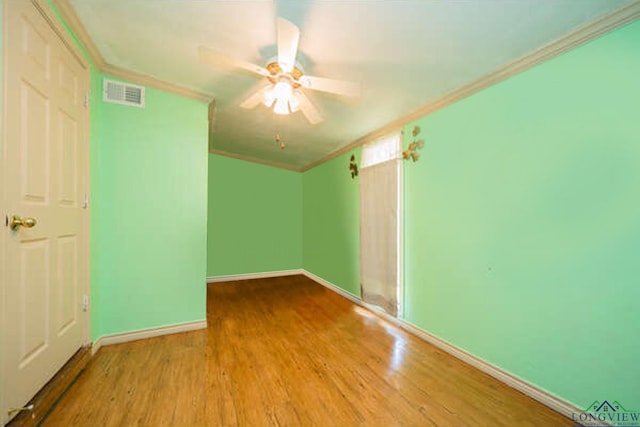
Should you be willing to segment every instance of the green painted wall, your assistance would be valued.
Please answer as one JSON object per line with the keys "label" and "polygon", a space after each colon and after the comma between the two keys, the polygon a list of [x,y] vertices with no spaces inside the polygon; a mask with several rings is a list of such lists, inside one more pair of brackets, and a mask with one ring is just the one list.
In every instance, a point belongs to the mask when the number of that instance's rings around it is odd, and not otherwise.
{"label": "green painted wall", "polygon": [[302,176],[298,173],[226,157],[209,154],[209,185],[208,254],[207,273],[209,277],[289,270],[302,268]]}
{"label": "green painted wall", "polygon": [[[207,131],[207,105],[149,88],[146,92],[147,101],[145,109],[102,103],[102,76],[91,63],[90,100],[90,176],[91,226],[90,230],[91,272],[91,337],[94,341],[102,335],[205,319],[207,161],[206,157]],[[47,2],[90,62],[85,49],[69,29],[52,2]]]}
{"label": "green painted wall", "polygon": [[[303,268],[354,295],[360,297],[360,258],[359,193],[358,178],[352,179],[349,172],[349,160],[352,153],[348,153],[303,173]],[[360,150],[356,150],[356,156],[359,163]]]}
{"label": "green painted wall", "polygon": [[[146,107],[141,109],[102,102],[102,76],[91,63],[90,72],[90,176],[91,226],[90,230],[91,274],[91,337],[94,341],[103,335],[205,319],[206,239],[206,177],[207,105],[150,88],[146,88]],[[68,27],[50,0],[50,6],[90,62],[88,54]]]}
{"label": "green painted wall", "polygon": [[62,15],[55,5],[54,0],[46,0],[47,5],[55,15],[66,31],[71,37],[87,62],[91,63],[92,67],[94,65],[88,52],[63,18]]}
{"label": "green painted wall", "polygon": [[[640,407],[640,309],[640,146],[640,22],[636,22],[417,121],[427,142],[418,164],[405,164],[405,308],[408,321],[583,408],[596,399],[613,399],[632,409]],[[412,130],[412,124],[405,127],[405,136]]]}
{"label": "green painted wall", "polygon": [[[615,399],[632,408],[640,405],[640,350],[635,340],[640,334],[640,311],[633,305],[639,299],[640,203],[636,193],[640,183],[640,128],[638,123],[640,22],[635,23],[415,122],[422,127],[427,144],[418,163],[405,165],[405,316],[406,320],[582,407],[595,399]],[[217,156],[209,156],[209,261],[205,261],[207,174],[205,105],[148,88],[146,110],[101,103],[101,75],[92,68],[91,168],[92,338],[107,334],[205,318],[205,272],[210,276],[303,268],[359,296],[359,229],[358,184],[349,177],[347,154],[300,175]],[[243,209],[219,209],[229,201]],[[273,209],[275,199],[283,209]]]}
{"label": "green painted wall", "polygon": [[93,282],[99,287],[98,300],[93,302],[99,309],[99,335],[103,335],[205,319],[206,287],[207,178],[207,105],[147,87],[145,108],[128,107],[96,100],[99,120],[95,150],[92,154],[92,167],[96,166],[100,192],[92,195],[94,223],[92,248]]}
{"label": "green painted wall", "polygon": [[102,76],[92,64],[90,79],[90,130],[89,170],[90,200],[90,297],[92,302],[90,311],[91,317],[91,338],[93,343],[101,336],[100,303],[100,285],[101,281],[100,268],[101,249],[100,244],[101,215],[100,186],[101,177],[100,170],[100,138],[100,113],[102,89]]}

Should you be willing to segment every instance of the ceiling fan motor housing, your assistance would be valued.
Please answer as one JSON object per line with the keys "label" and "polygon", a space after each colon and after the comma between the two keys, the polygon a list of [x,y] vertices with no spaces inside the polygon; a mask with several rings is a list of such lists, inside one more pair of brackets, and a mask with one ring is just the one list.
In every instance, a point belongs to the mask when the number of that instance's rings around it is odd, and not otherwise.
{"label": "ceiling fan motor housing", "polygon": [[304,74],[301,66],[297,62],[296,64],[290,73],[285,73],[282,68],[277,62],[276,58],[272,58],[269,62],[265,67],[270,75],[266,77],[274,84],[278,82],[281,77],[286,76],[290,77],[290,81],[294,89],[302,85],[298,81]]}

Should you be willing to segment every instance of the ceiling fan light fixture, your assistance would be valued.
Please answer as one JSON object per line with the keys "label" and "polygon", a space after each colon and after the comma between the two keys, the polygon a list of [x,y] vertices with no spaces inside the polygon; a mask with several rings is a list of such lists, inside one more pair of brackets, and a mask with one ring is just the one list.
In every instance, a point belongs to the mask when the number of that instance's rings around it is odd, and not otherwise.
{"label": "ceiling fan light fixture", "polygon": [[291,112],[293,113],[297,111],[298,111],[300,102],[299,99],[299,95],[295,91],[290,98],[289,101],[289,107]]}
{"label": "ceiling fan light fixture", "polygon": [[274,91],[275,90],[271,89],[270,90],[266,90],[263,95],[263,103],[266,107],[271,108],[276,100]]}
{"label": "ceiling fan light fixture", "polygon": [[[273,105],[273,110],[275,114],[286,115],[290,113],[289,109],[289,105],[293,97],[293,89],[290,82],[282,80],[276,83],[272,91],[268,91],[265,95],[265,101],[267,102],[272,101],[267,105],[269,106]],[[273,101],[273,100],[275,100],[275,105]]]}
{"label": "ceiling fan light fixture", "polygon": [[288,100],[282,99],[283,98],[278,98],[275,103],[273,110],[275,114],[284,115],[288,115],[289,111]]}
{"label": "ceiling fan light fixture", "polygon": [[291,98],[292,92],[292,88],[291,84],[287,81],[280,80],[275,86],[273,91],[276,99],[285,99],[287,100]]}
{"label": "ceiling fan light fixture", "polygon": [[302,66],[296,60],[300,35],[299,29],[294,23],[278,17],[277,24],[277,55],[268,60],[264,67],[243,60],[230,57],[226,55],[201,46],[199,50],[200,61],[216,66],[220,65],[245,70],[263,78],[262,82],[258,85],[259,89],[255,90],[238,105],[242,108],[253,109],[262,103],[275,114],[286,115],[299,112],[312,124],[320,123],[324,119],[319,111],[305,94],[306,89],[354,98],[358,98],[360,94],[360,84],[327,78],[310,76],[305,75]]}

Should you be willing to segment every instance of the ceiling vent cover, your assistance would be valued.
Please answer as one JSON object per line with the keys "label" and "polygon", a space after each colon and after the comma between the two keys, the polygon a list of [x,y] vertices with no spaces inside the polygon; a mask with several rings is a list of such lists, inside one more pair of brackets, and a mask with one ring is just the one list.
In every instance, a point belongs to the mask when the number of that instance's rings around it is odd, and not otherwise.
{"label": "ceiling vent cover", "polygon": [[139,107],[143,108],[145,103],[145,88],[141,86],[116,81],[107,79],[104,79],[103,84],[103,100],[107,102],[120,104]]}

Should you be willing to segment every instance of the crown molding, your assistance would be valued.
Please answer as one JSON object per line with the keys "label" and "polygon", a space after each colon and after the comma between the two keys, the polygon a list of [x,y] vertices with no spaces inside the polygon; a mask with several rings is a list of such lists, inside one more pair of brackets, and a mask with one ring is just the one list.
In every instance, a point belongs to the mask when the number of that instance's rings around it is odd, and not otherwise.
{"label": "crown molding", "polygon": [[107,63],[100,71],[105,74],[128,81],[133,83],[158,89],[201,102],[208,103],[212,102],[213,96],[201,92],[179,85],[174,84],[148,75],[112,65]]}
{"label": "crown molding", "polygon": [[[195,100],[200,102],[209,103],[213,99],[212,95],[201,92],[141,73],[112,65],[106,61],[97,47],[79,18],[69,0],[52,0],[53,4],[60,14],[62,18],[84,48],[89,56],[90,60],[100,72],[118,78],[129,81],[133,83],[151,87]],[[34,0],[38,3],[45,4],[44,0]],[[62,27],[58,21],[57,27]],[[51,13],[46,14],[51,16]]]}
{"label": "crown molding", "polygon": [[47,4],[46,0],[31,0],[31,2],[38,11],[40,13],[63,43],[80,63],[81,63],[84,68],[89,68],[89,64],[81,50],[75,42],[70,34],[66,30],[51,8]]}
{"label": "crown molding", "polygon": [[264,160],[253,157],[228,152],[217,149],[210,149],[208,153],[245,161],[264,165],[277,168],[289,170],[295,172],[302,172],[302,168],[298,166]]}
{"label": "crown molding", "polygon": [[106,63],[102,55],[90,36],[89,35],[84,25],[77,16],[73,7],[68,0],[52,0],[52,2],[66,23],[77,38],[80,43],[85,49],[90,59],[97,68],[101,70],[105,67]]}
{"label": "crown molding", "polygon": [[640,0],[634,0],[592,21],[576,28],[557,39],[543,46],[516,59],[472,82],[453,91],[436,100],[421,107],[405,115],[333,152],[321,159],[303,167],[300,171],[304,172],[369,142],[373,141],[402,129],[404,125],[412,122],[485,89],[588,42],[611,31],[634,21],[640,19]]}
{"label": "crown molding", "polygon": [[392,134],[401,132],[404,125],[406,123],[404,117],[393,121],[381,128],[367,134],[333,152],[328,155],[301,168],[300,172],[304,172],[329,161],[361,146],[367,143],[383,138]]}
{"label": "crown molding", "polygon": [[[633,0],[591,22],[585,24],[569,32],[557,39],[539,48],[516,59],[478,79],[408,113],[340,148],[320,159],[302,167],[263,160],[218,150],[210,150],[211,153],[298,172],[304,172],[372,141],[401,130],[405,125],[463,99],[590,41],[606,33],[636,20],[640,19],[640,0]],[[64,20],[86,50],[95,66],[102,72],[131,82],[148,86],[207,103],[212,100],[213,96],[140,73],[114,66],[106,62],[91,38],[68,0],[51,0]],[[33,0],[41,10],[45,0]],[[68,34],[64,39],[67,44],[70,38]],[[61,28],[60,23],[56,23],[55,28]],[[75,46],[74,53],[79,50]],[[46,13],[50,18],[52,13]]]}

